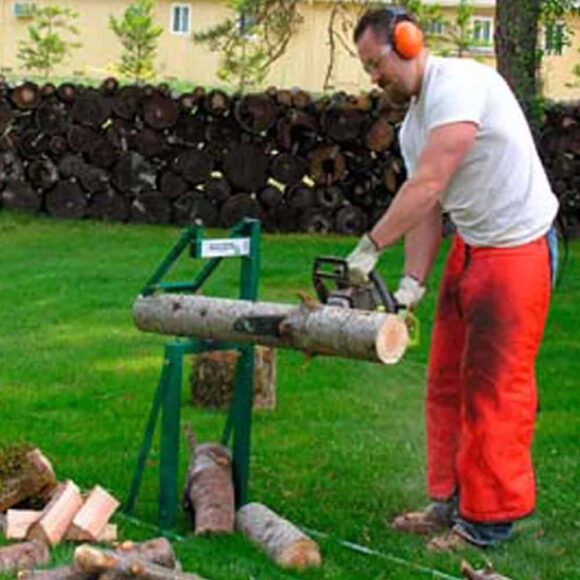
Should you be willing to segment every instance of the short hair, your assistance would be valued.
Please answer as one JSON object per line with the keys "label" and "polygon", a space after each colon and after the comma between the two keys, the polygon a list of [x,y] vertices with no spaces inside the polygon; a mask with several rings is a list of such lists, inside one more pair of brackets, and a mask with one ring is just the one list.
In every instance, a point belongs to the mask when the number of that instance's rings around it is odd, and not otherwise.
{"label": "short hair", "polygon": [[377,9],[371,9],[365,12],[356,25],[353,35],[354,42],[357,43],[366,30],[370,28],[377,37],[384,38],[385,42],[392,42],[392,38],[395,26],[398,22],[405,21],[410,21],[418,25],[416,18],[403,7],[393,6]]}

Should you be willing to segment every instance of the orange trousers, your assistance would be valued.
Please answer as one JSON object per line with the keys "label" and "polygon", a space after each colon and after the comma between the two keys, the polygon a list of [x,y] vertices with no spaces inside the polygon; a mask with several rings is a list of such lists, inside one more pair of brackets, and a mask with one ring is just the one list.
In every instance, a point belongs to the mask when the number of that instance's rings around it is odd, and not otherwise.
{"label": "orange trousers", "polygon": [[433,500],[445,500],[458,492],[460,516],[471,521],[484,523],[512,521],[530,514],[535,509],[535,479],[530,455],[537,407],[535,360],[544,330],[550,298],[550,270],[546,238],[512,248],[476,248],[468,246],[456,236],[448,257],[440,291],[433,333],[428,373],[426,410],[428,491]]}

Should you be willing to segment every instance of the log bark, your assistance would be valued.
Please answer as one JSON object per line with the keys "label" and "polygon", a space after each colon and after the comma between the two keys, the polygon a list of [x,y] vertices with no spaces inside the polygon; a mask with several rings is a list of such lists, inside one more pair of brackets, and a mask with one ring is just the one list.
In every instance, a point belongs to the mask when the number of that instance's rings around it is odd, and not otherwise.
{"label": "log bark", "polygon": [[[218,409],[227,409],[233,399],[237,361],[240,353],[235,351],[212,351],[192,356],[191,393],[192,404],[200,407]],[[267,347],[257,346],[255,350],[254,363],[254,384],[253,409],[274,409],[276,405],[276,357],[275,349]]]}
{"label": "log bark", "polygon": [[270,162],[269,156],[264,152],[263,147],[259,147],[255,145],[243,143],[234,145],[227,154],[224,160],[223,169],[224,174],[235,189],[246,192],[258,192],[266,186],[268,178],[268,170]]}
{"label": "log bark", "polygon": [[78,488],[71,480],[68,480],[60,485],[55,494],[43,511],[41,518],[31,528],[28,534],[28,538],[32,540],[40,540],[52,546],[56,545],[62,540],[74,517],[83,504],[82,497]]}
{"label": "log bark", "polygon": [[79,184],[73,181],[62,181],[57,184],[55,188],[48,192],[46,196],[46,207],[49,214],[54,217],[67,219],[81,219],[86,215],[88,203],[86,195],[79,185]]}
{"label": "log bark", "polygon": [[5,537],[9,540],[25,540],[31,526],[35,524],[40,518],[43,512],[40,510],[31,510],[9,509],[6,513],[6,520],[4,530]]}
{"label": "log bark", "polygon": [[282,518],[264,505],[256,503],[250,503],[239,509],[236,515],[236,528],[251,541],[263,549],[269,557],[282,567],[301,570],[312,567],[317,567],[321,565],[321,555],[317,544],[290,522]]}
{"label": "log bark", "polygon": [[56,487],[57,483],[52,466],[46,457],[36,448],[20,455],[15,455],[11,463],[14,467],[0,474],[0,513],[18,504],[25,500],[33,498],[45,499]]}
{"label": "log bark", "polygon": [[16,544],[0,548],[0,574],[14,573],[18,570],[47,564],[50,559],[50,553],[47,545],[40,541],[30,541]]}
{"label": "log bark", "polygon": [[366,360],[388,364],[396,363],[403,355],[408,343],[408,333],[404,320],[397,315],[306,304],[299,306],[272,303],[243,301],[185,295],[166,295],[138,297],[133,306],[133,317],[138,329],[163,334],[219,340],[230,340],[300,350],[313,355],[318,354]]}
{"label": "log bark", "polygon": [[[6,184],[4,191],[0,194],[0,198],[3,208],[22,211],[29,213],[36,213],[41,209],[42,199],[38,192],[34,190],[30,184],[20,179],[9,179]],[[0,490],[0,496],[3,494]]]}
{"label": "log bark", "polygon": [[18,573],[17,578],[19,580],[96,580],[96,577],[88,576],[73,565],[49,569],[43,569],[37,570],[33,569],[29,570],[24,570]]}
{"label": "log bark", "polygon": [[220,212],[220,225],[225,228],[230,228],[239,222],[242,218],[247,217],[255,218],[259,216],[261,209],[259,204],[255,198],[247,194],[241,193],[231,196],[222,206]]}
{"label": "log bark", "polygon": [[107,579],[131,578],[135,577],[147,580],[202,580],[200,576],[176,571],[150,562],[133,554],[123,554],[109,550],[101,550],[89,545],[85,544],[76,548],[74,558],[76,566],[86,574],[106,575]]}
{"label": "log bark", "polygon": [[68,539],[79,541],[97,541],[103,532],[109,520],[120,504],[118,500],[108,493],[105,489],[100,486],[96,485],[91,491],[85,500],[82,506],[75,515],[69,528],[66,535]]}
{"label": "log bark", "polygon": [[184,493],[185,505],[193,513],[195,535],[220,534],[229,534],[233,532],[235,515],[235,501],[232,477],[232,457],[228,448],[216,443],[196,444],[193,436],[189,435],[191,454]]}
{"label": "log bark", "polygon": [[30,82],[26,82],[14,88],[10,96],[12,101],[19,110],[28,110],[35,109],[41,101],[41,93],[37,84]]}
{"label": "log bark", "polygon": [[115,552],[128,555],[134,555],[155,564],[168,568],[175,568],[177,565],[177,560],[171,544],[165,537],[159,537],[139,543],[129,541],[125,541],[115,548]]}

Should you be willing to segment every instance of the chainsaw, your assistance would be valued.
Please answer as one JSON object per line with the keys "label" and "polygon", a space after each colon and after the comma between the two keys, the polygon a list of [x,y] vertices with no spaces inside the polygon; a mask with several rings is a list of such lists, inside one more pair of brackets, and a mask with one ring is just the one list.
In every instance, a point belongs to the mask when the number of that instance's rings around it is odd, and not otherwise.
{"label": "chainsaw", "polygon": [[315,257],[312,272],[312,281],[319,301],[324,305],[350,309],[384,312],[403,316],[408,327],[411,346],[419,343],[419,323],[417,318],[406,308],[400,305],[387,287],[384,281],[378,272],[374,269],[369,275],[369,281],[362,285],[352,285],[349,280],[348,262],[343,258],[331,257]]}

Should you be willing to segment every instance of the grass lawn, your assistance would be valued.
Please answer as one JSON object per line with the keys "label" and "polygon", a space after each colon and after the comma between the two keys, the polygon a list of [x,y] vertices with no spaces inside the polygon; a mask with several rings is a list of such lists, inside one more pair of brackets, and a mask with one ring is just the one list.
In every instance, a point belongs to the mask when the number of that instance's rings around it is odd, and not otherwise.
{"label": "grass lawn", "polygon": [[[250,485],[251,499],[262,502],[298,525],[318,532],[324,563],[322,569],[305,574],[307,578],[390,578],[457,577],[462,556],[479,567],[487,556],[502,573],[517,579],[580,578],[580,312],[580,263],[573,257],[580,252],[580,243],[572,244],[572,259],[554,300],[538,367],[541,406],[534,449],[538,483],[538,513],[520,524],[516,538],[504,547],[483,554],[471,549],[460,555],[435,555],[425,552],[423,539],[394,534],[386,524],[398,512],[425,504],[423,411],[424,376],[435,295],[433,289],[421,306],[422,342],[394,367],[331,358],[304,359],[300,352],[278,351],[278,405],[275,412],[254,414]],[[99,482],[123,501],[127,495],[147,415],[159,375],[164,337],[139,333],[129,316],[133,298],[180,234],[177,228],[58,222],[0,213],[0,405],[2,421],[0,445],[25,440],[40,446],[54,464],[60,479],[71,478],[85,490]],[[331,236],[262,236],[261,300],[297,303],[297,291],[310,291],[310,268],[313,257],[320,254],[346,255],[356,240]],[[211,579],[291,578],[297,575],[277,569],[266,557],[238,536],[208,539],[188,536],[188,522],[182,518],[173,544],[185,568]],[[144,539],[156,535],[158,449],[155,445],[135,512],[138,523],[117,515],[122,538]],[[193,425],[199,440],[218,440],[224,425],[224,414],[192,409],[184,381],[182,420]],[[208,285],[207,294],[232,296],[237,286],[238,263],[228,260]],[[384,255],[380,269],[393,286],[402,267],[402,252],[399,246]],[[173,279],[190,279],[198,264],[184,260]],[[55,564],[68,559],[73,548],[64,545],[55,552]],[[445,252],[441,253],[431,286],[436,288]],[[362,553],[345,546],[344,541],[367,547],[374,553]],[[181,467],[184,473],[188,454],[181,452]]]}

